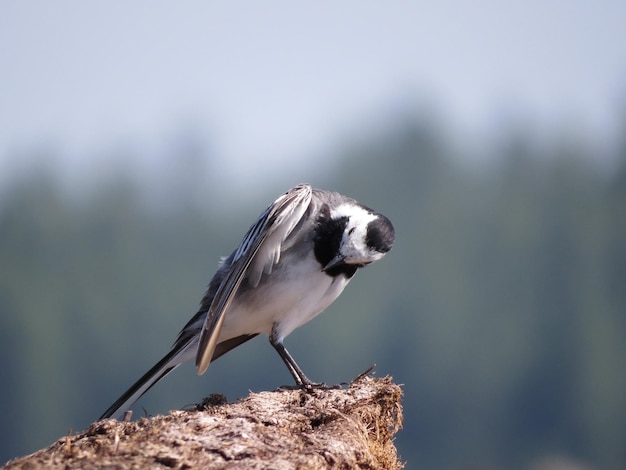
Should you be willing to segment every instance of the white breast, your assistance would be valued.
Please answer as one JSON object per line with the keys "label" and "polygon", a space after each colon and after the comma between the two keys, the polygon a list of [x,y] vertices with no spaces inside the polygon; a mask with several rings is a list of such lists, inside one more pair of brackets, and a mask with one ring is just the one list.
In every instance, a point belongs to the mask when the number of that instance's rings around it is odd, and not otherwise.
{"label": "white breast", "polygon": [[260,333],[269,335],[276,324],[277,339],[281,341],[293,331],[309,321],[328,307],[341,293],[349,281],[342,275],[333,278],[321,271],[321,267],[311,252],[303,259],[296,259],[294,255],[288,253],[274,269],[271,274],[264,276],[257,288],[244,288],[234,301],[226,315],[219,339],[220,341],[246,334]]}

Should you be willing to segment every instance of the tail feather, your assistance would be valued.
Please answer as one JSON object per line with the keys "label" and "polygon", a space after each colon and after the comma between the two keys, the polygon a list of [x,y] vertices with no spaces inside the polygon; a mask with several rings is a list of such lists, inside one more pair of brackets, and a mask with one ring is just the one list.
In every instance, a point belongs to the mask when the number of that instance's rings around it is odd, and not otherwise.
{"label": "tail feather", "polygon": [[[154,385],[173,370],[184,362],[191,359],[195,356],[196,342],[192,340],[183,347],[175,347],[154,366],[138,380],[121,396],[107,409],[99,419],[102,419],[114,417],[119,419],[123,414],[127,410],[144,394]],[[258,335],[252,334],[250,335],[242,335],[222,342],[218,344],[212,357],[211,362],[215,360],[227,352]]]}
{"label": "tail feather", "polygon": [[[108,408],[99,419],[112,418],[110,417],[120,418],[124,412],[130,408],[138,399],[160,380],[181,364],[187,360],[193,358],[194,351],[189,351],[189,347],[183,350],[175,349],[171,351],[164,357],[138,380]],[[180,357],[186,354],[190,357]]]}

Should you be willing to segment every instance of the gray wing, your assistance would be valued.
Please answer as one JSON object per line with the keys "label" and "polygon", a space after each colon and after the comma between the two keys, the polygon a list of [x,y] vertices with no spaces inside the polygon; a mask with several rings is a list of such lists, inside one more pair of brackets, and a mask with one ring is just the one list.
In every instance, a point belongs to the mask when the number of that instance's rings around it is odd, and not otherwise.
{"label": "gray wing", "polygon": [[201,332],[196,358],[196,365],[198,374],[204,373],[211,361],[214,353],[225,316],[244,278],[247,278],[252,287],[257,287],[263,273],[271,273],[272,268],[280,259],[282,244],[299,222],[311,202],[312,189],[309,185],[301,184],[289,190],[268,207],[251,227],[235,252],[229,269],[218,288],[207,313]]}

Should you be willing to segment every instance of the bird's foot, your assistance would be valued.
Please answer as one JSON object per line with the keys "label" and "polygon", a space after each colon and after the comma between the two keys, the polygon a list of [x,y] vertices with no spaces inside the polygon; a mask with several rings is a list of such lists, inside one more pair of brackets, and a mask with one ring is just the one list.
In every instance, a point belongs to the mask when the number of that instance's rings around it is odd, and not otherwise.
{"label": "bird's foot", "polygon": [[344,384],[328,385],[324,383],[312,383],[314,382],[310,383],[304,384],[299,387],[303,389],[304,390],[310,391],[317,390],[326,390],[341,389],[343,385]]}
{"label": "bird's foot", "polygon": [[290,385],[284,385],[280,386],[277,390],[283,391],[288,390],[302,390],[307,391],[324,390],[328,390],[341,389],[344,384],[328,385],[324,383],[310,382],[305,383]]}

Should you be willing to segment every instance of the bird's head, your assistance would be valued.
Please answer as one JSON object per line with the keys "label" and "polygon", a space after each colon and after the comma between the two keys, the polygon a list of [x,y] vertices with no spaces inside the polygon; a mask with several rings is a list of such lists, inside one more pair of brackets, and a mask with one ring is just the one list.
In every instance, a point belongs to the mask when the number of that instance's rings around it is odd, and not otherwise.
{"label": "bird's head", "polygon": [[355,204],[343,204],[331,212],[331,217],[336,220],[343,220],[343,230],[336,255],[323,267],[325,272],[342,265],[350,265],[358,267],[364,266],[380,259],[392,248],[394,241],[394,228],[390,221],[384,216],[364,206]]}

